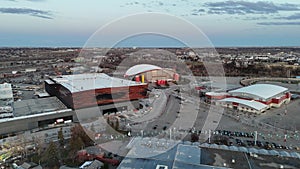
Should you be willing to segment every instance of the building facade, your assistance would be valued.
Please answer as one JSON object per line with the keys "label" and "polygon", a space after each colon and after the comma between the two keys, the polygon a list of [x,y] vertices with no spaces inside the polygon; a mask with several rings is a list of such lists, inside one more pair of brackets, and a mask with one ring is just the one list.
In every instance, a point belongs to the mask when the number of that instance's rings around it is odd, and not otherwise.
{"label": "building facade", "polygon": [[148,97],[147,96],[147,92],[148,86],[146,83],[142,83],[111,77],[102,73],[97,74],[89,74],[67,75],[51,78],[45,81],[45,89],[50,95],[55,96],[61,100],[68,108],[77,109],[95,106],[100,105],[98,106],[117,103],[121,102],[132,101]]}

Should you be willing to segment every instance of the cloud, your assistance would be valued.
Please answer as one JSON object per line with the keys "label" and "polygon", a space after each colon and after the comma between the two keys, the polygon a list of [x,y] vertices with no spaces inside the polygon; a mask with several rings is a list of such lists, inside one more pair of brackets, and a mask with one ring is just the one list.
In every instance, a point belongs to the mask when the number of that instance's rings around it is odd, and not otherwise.
{"label": "cloud", "polygon": [[208,8],[208,13],[211,14],[236,14],[240,15],[251,14],[272,14],[277,13],[281,11],[300,11],[300,9],[298,5],[286,3],[282,4],[274,4],[273,2],[259,1],[255,2],[241,1],[234,1],[228,0],[230,1],[218,2],[209,2],[204,4],[204,6]]}
{"label": "cloud", "polygon": [[28,15],[41,18],[46,19],[53,19],[52,14],[50,11],[46,11],[34,9],[26,8],[0,8],[0,13],[9,14],[15,14]]}
{"label": "cloud", "polygon": [[266,16],[261,16],[257,17],[248,17],[239,18],[237,19],[241,19],[246,21],[253,20],[263,20],[270,19]]}
{"label": "cloud", "polygon": [[260,25],[264,25],[267,26],[272,25],[276,26],[289,25],[300,25],[300,22],[260,22],[256,24]]}
{"label": "cloud", "polygon": [[300,13],[296,13],[294,14],[289,16],[283,17],[277,17],[274,19],[281,19],[292,20],[296,20],[300,19]]}
{"label": "cloud", "polygon": [[205,9],[196,9],[192,10],[192,11],[191,15],[195,16],[199,16],[204,14],[206,12]]}

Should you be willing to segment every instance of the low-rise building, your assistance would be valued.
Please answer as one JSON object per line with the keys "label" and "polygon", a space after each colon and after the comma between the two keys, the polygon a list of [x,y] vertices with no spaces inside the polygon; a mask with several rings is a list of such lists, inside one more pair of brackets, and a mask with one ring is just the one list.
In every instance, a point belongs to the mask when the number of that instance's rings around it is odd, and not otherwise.
{"label": "low-rise building", "polygon": [[206,99],[213,103],[229,108],[236,109],[236,110],[250,112],[259,114],[263,112],[272,107],[279,107],[283,104],[287,104],[291,99],[291,95],[287,88],[281,86],[268,84],[256,84],[225,92],[227,93],[221,92],[206,92]]}

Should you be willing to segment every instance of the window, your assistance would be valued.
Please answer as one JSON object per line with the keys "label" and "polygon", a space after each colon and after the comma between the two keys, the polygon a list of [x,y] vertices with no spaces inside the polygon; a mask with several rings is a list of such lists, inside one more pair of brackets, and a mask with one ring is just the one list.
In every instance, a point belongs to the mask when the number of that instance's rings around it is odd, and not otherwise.
{"label": "window", "polygon": [[107,100],[118,99],[124,97],[126,94],[126,92],[118,92],[120,93],[116,93],[110,94],[111,93],[107,94],[109,93],[104,94],[100,94],[96,96],[96,99],[99,100]]}

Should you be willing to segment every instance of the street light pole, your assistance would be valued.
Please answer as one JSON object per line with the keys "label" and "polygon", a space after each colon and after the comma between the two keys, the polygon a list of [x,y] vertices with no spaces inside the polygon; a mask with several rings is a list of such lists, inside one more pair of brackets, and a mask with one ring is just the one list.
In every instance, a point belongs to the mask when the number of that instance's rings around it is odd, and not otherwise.
{"label": "street light pole", "polygon": [[210,145],[211,142],[211,130],[209,128],[209,132],[208,135],[209,133],[208,139]]}
{"label": "street light pole", "polygon": [[254,144],[256,147],[257,141],[257,131],[254,131],[255,136],[254,139]]}

